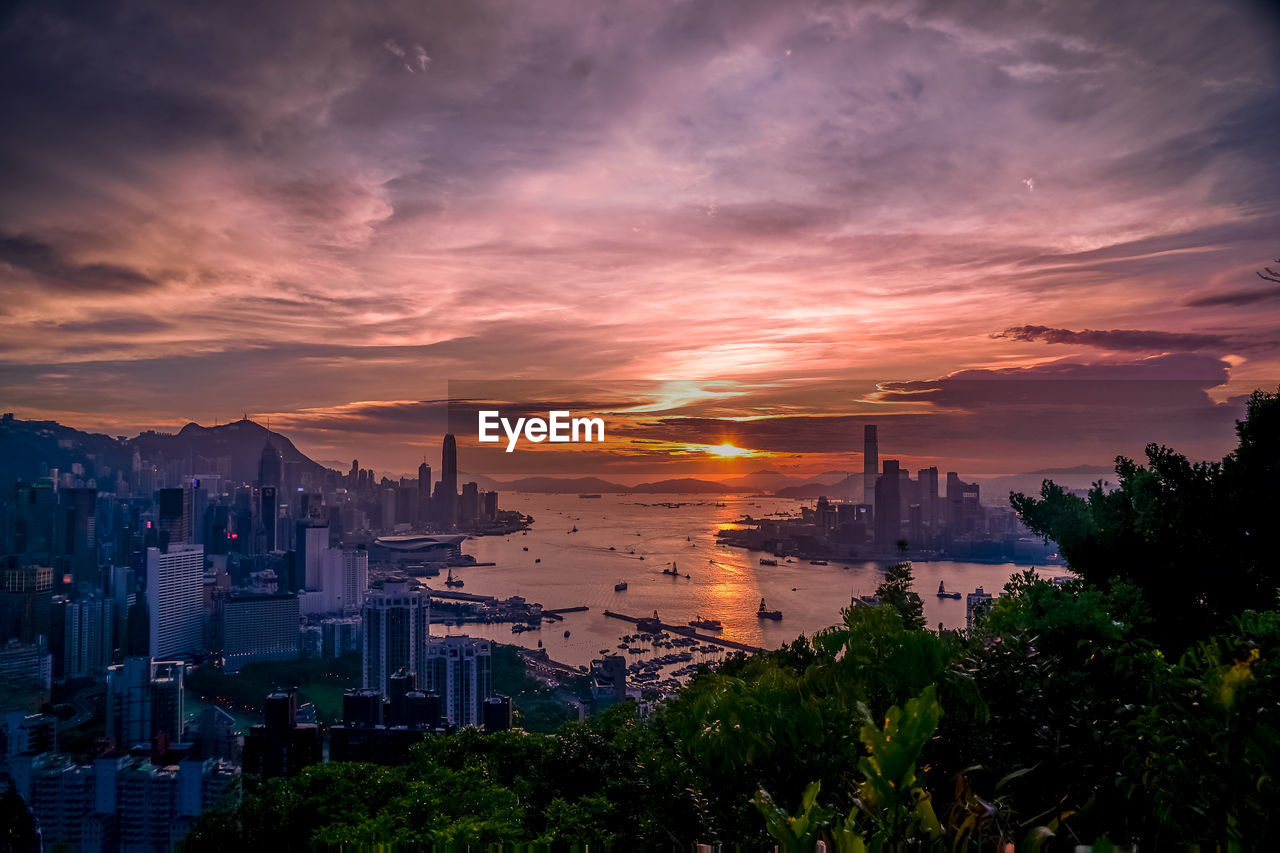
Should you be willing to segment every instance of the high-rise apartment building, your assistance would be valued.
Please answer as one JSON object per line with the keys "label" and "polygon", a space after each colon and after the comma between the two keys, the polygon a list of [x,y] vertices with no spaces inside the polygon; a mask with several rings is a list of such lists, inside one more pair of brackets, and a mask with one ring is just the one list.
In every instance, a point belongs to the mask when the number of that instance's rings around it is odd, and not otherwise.
{"label": "high-rise apartment building", "polygon": [[153,658],[167,659],[200,652],[203,645],[203,578],[204,546],[187,544],[170,547],[166,552],[154,547],[147,549],[146,593],[149,616],[149,633],[150,653]]}
{"label": "high-rise apartment building", "polygon": [[444,716],[448,723],[459,726],[482,726],[484,722],[484,701],[492,696],[492,664],[491,645],[488,640],[463,636],[432,638],[426,650],[426,679],[420,678],[423,690],[441,696]]}
{"label": "high-rise apartment building", "polygon": [[420,675],[424,670],[426,651],[429,640],[429,596],[427,592],[410,590],[408,581],[387,580],[381,590],[372,591],[366,596],[362,612],[363,632],[363,688],[376,690],[387,697],[390,677],[399,670]]}

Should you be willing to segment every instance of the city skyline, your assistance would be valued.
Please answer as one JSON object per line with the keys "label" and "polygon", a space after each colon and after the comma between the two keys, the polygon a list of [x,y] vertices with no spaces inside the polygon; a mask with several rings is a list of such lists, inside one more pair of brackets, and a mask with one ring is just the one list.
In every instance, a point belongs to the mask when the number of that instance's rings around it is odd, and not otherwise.
{"label": "city skyline", "polygon": [[[1261,3],[1181,4],[1029,10],[960,4],[939,8],[861,4],[488,5],[276,7],[245,28],[234,7],[149,10],[145,3],[111,9],[19,4],[0,23],[7,76],[33,82],[0,94],[13,128],[0,145],[0,168],[10,191],[0,206],[0,391],[17,414],[116,434],[230,420],[247,411],[286,430],[317,460],[365,455],[377,467],[410,470],[439,438],[430,402],[448,399],[445,381],[508,377],[602,381],[951,383],[968,378],[1155,377],[1200,382],[1199,394],[1163,400],[1163,422],[1214,424],[1201,456],[1228,445],[1241,396],[1280,377],[1280,288],[1254,275],[1278,254],[1280,169],[1270,155],[1277,105],[1276,20]],[[952,396],[925,406],[944,426],[990,401]],[[869,389],[824,407],[846,415],[880,405]],[[686,421],[687,444],[721,444]]]}

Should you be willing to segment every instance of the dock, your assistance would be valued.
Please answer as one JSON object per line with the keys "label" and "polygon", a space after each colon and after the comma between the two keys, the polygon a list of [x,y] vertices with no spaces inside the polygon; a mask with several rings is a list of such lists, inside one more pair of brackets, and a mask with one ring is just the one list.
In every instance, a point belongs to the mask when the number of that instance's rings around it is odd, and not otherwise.
{"label": "dock", "polygon": [[[658,628],[683,636],[687,636],[705,642],[722,646],[727,648],[754,653],[766,650],[759,647],[700,632],[688,625],[679,626],[657,621]],[[640,617],[635,617],[609,610],[602,611],[605,616],[637,624],[641,621]],[[645,621],[651,621],[649,617],[645,617]]]}
{"label": "dock", "polygon": [[480,595],[462,592],[456,592],[449,590],[442,590],[430,589],[429,598],[444,600],[449,600],[476,603],[492,603],[497,601],[496,596],[486,595]]}

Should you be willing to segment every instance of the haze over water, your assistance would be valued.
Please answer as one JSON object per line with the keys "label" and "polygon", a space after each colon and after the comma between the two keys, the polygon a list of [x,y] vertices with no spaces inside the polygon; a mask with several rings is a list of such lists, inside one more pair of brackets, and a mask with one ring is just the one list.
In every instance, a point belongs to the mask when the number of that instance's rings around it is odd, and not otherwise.
{"label": "haze over water", "polygon": [[[551,609],[587,605],[590,611],[567,614],[563,623],[546,623],[541,630],[512,635],[510,624],[432,625],[434,634],[471,634],[535,649],[540,639],[552,658],[573,665],[585,665],[603,649],[613,652],[621,636],[637,630],[629,623],[604,616],[605,609],[633,616],[647,616],[657,610],[664,623],[681,624],[700,616],[724,622],[723,638],[770,648],[838,623],[852,596],[873,593],[883,578],[884,562],[866,561],[848,565],[835,561],[824,567],[804,560],[764,567],[759,560],[773,555],[718,545],[715,532],[749,514],[757,518],[773,512],[798,512],[800,501],[753,497],[721,498],[681,495],[605,496],[586,500],[573,495],[504,494],[503,506],[533,515],[536,521],[527,535],[475,538],[464,543],[464,552],[497,565],[455,569],[467,593],[506,597],[517,594]],[[964,628],[965,600],[938,599],[936,593],[940,579],[951,590],[966,593],[980,585],[993,594],[1025,566],[939,561],[912,564],[929,627]],[[784,615],[780,622],[759,619],[756,614],[761,598]],[[660,574],[674,561],[682,577]],[[1061,567],[1052,567],[1039,573],[1047,577],[1067,572]],[[629,583],[626,591],[614,592],[619,580]],[[432,579],[430,584],[443,590],[443,580]],[[683,503],[678,507],[663,507],[660,502]]]}

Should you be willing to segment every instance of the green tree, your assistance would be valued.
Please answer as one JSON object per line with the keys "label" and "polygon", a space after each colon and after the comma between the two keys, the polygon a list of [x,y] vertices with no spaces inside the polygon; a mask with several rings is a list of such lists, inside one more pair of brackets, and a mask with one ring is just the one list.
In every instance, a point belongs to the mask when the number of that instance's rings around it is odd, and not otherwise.
{"label": "green tree", "polygon": [[901,615],[906,625],[911,628],[925,628],[922,598],[913,590],[913,574],[910,562],[902,561],[887,567],[884,581],[877,587],[876,594],[881,604],[891,607]]}
{"label": "green tree", "polygon": [[1274,483],[1280,475],[1280,394],[1255,392],[1248,401],[1245,419],[1237,423],[1238,448],[1220,462],[1192,462],[1168,447],[1148,445],[1145,466],[1121,456],[1116,459],[1117,486],[1112,490],[1099,481],[1083,499],[1046,480],[1038,498],[1012,493],[1011,504],[1030,529],[1057,543],[1071,570],[1104,590],[1121,581],[1132,582],[1152,609],[1158,639],[1178,649],[1228,623],[1231,618],[1268,597],[1280,581],[1280,561],[1276,561],[1273,527],[1278,507]]}

